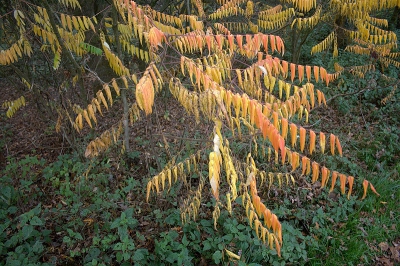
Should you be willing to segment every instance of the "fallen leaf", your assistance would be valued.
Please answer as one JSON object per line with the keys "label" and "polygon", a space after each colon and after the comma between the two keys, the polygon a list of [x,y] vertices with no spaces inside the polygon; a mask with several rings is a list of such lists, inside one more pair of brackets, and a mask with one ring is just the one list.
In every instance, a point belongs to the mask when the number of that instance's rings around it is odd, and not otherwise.
{"label": "fallen leaf", "polygon": [[382,242],[377,245],[382,249],[380,250],[384,252],[387,251],[389,248],[389,246],[386,242]]}
{"label": "fallen leaf", "polygon": [[392,252],[391,258],[398,262],[400,262],[400,249],[395,247],[390,247],[391,254]]}

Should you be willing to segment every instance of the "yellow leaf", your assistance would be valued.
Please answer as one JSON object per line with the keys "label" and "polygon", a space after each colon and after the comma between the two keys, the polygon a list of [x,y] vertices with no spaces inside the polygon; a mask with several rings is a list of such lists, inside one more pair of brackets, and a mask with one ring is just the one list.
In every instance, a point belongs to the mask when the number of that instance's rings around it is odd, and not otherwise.
{"label": "yellow leaf", "polygon": [[89,124],[89,125],[92,129],[92,125],[89,117],[88,114],[87,110],[84,110],[83,112],[83,116],[88,124]]}

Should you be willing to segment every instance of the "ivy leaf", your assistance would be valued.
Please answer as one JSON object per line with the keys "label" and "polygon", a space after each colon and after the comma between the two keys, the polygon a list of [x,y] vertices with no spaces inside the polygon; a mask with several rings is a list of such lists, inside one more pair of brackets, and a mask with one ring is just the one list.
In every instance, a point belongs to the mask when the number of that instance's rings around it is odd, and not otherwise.
{"label": "ivy leaf", "polygon": [[219,251],[214,252],[214,254],[212,256],[213,259],[216,264],[219,264],[222,258],[222,254],[221,251],[217,250]]}
{"label": "ivy leaf", "polygon": [[23,240],[25,240],[29,238],[32,234],[33,230],[34,230],[32,225],[25,225],[22,229],[21,233],[22,233]]}
{"label": "ivy leaf", "polygon": [[30,224],[30,225],[37,226],[42,226],[43,224],[43,222],[39,217],[35,216],[31,219]]}

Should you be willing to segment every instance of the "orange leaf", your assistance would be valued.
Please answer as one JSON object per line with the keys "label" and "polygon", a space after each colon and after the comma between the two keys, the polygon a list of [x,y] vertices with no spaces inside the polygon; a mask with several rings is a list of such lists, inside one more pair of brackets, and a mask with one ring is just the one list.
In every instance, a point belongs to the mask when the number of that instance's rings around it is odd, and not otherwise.
{"label": "orange leaf", "polygon": [[305,144],[306,134],[306,130],[302,127],[300,127],[300,148],[301,152],[303,152]]}
{"label": "orange leaf", "polygon": [[378,196],[380,196],[379,192],[378,194],[374,187],[371,183],[369,183],[370,185],[370,189]]}
{"label": "orange leaf", "polygon": [[321,183],[321,187],[324,188],[328,180],[329,171],[324,165],[321,169],[322,180]]}
{"label": "orange leaf", "polygon": [[278,134],[279,138],[279,147],[281,151],[282,162],[282,166],[285,162],[286,154],[285,141],[283,137]]}
{"label": "orange leaf", "polygon": [[257,195],[256,194],[254,198],[253,196],[253,204],[256,210],[257,215],[260,215],[260,205],[262,204],[260,200],[260,197]]}
{"label": "orange leaf", "polygon": [[365,179],[364,178],[363,185],[364,192],[362,198],[363,200],[366,196],[367,191],[368,187],[369,181],[368,181]]}
{"label": "orange leaf", "polygon": [[273,127],[273,132],[272,132],[270,140],[272,143],[274,150],[277,152],[279,148],[279,137],[280,137],[279,133],[276,128]]}
{"label": "orange leaf", "polygon": [[347,178],[349,185],[349,189],[347,197],[349,199],[351,194],[354,181],[354,177],[352,176],[348,176]]}
{"label": "orange leaf", "polygon": [[311,78],[311,66],[308,66],[307,64],[306,69],[306,73],[308,82],[310,82]]}
{"label": "orange leaf", "polygon": [[211,36],[210,35],[206,35],[205,37],[209,53],[211,53]]}
{"label": "orange leaf", "polygon": [[272,54],[276,49],[276,44],[275,35],[268,35],[270,36],[270,40],[271,52]]}
{"label": "orange leaf", "polygon": [[242,46],[243,40],[243,36],[241,35],[236,35],[236,40],[241,51],[243,48],[243,44]]}
{"label": "orange leaf", "polygon": [[307,167],[308,158],[306,156],[302,156],[302,175],[304,175],[306,173]]}
{"label": "orange leaf", "polygon": [[334,155],[335,153],[335,137],[336,139],[335,135],[331,134],[330,135],[330,142],[331,154]]}
{"label": "orange leaf", "polygon": [[317,66],[315,66],[313,67],[314,71],[314,77],[316,82],[320,81],[319,80],[319,67]]}
{"label": "orange leaf", "polygon": [[302,65],[298,65],[298,77],[300,82],[302,82],[304,77],[304,66]]}
{"label": "orange leaf", "polygon": [[255,111],[255,105],[254,101],[250,101],[249,103],[249,107],[250,123],[252,125],[254,125],[255,121],[255,117],[256,119],[255,114],[256,116]]}
{"label": "orange leaf", "polygon": [[293,83],[295,76],[295,71],[296,65],[292,63],[290,64],[291,76],[291,80]]}
{"label": "orange leaf", "polygon": [[330,74],[326,74],[326,83],[327,87],[329,84],[331,75]]}
{"label": "orange leaf", "polygon": [[278,117],[278,113],[274,111],[273,114],[273,123],[274,127],[278,129],[278,124],[279,120]]}
{"label": "orange leaf", "polygon": [[322,101],[322,95],[320,94],[322,94],[320,90],[317,89],[317,94],[318,104],[321,105]]}
{"label": "orange leaf", "polygon": [[256,124],[257,128],[262,129],[263,121],[264,116],[263,115],[261,111],[261,108],[256,108],[257,115]]}
{"label": "orange leaf", "polygon": [[288,127],[288,120],[286,118],[282,118],[281,121],[281,127],[282,127],[281,129],[282,135],[285,140],[287,139]]}
{"label": "orange leaf", "polygon": [[229,48],[232,53],[234,49],[234,36],[231,34],[230,34],[226,37],[228,38]]}
{"label": "orange leaf", "polygon": [[274,233],[275,233],[276,229],[277,230],[279,222],[276,215],[275,214],[271,213],[271,226]]}
{"label": "orange leaf", "polygon": [[341,193],[344,194],[345,192],[346,177],[347,176],[343,174],[339,174],[340,182],[341,189]]}
{"label": "orange leaf", "polygon": [[326,140],[325,135],[323,132],[320,132],[320,142],[321,152],[324,154]]}
{"label": "orange leaf", "polygon": [[319,174],[319,164],[317,162],[313,162],[312,165],[312,183],[314,183],[318,180]]}
{"label": "orange leaf", "polygon": [[262,132],[264,140],[267,138],[267,134],[269,129],[269,125],[270,123],[268,119],[267,121],[266,117],[263,121],[262,128]]}
{"label": "orange leaf", "polygon": [[333,170],[332,176],[332,180],[331,187],[329,191],[330,192],[332,192],[334,188],[337,178],[338,172],[334,171]]}
{"label": "orange leaf", "polygon": [[262,40],[264,48],[266,54],[268,54],[268,35],[264,34],[262,36]]}
{"label": "orange leaf", "polygon": [[291,157],[292,171],[294,171],[296,169],[298,165],[299,155],[297,152],[293,152],[291,153]]}
{"label": "orange leaf", "polygon": [[248,95],[243,95],[242,98],[242,117],[245,119],[247,119],[247,113],[248,109],[249,99],[247,96]]}
{"label": "orange leaf", "polygon": [[310,143],[309,149],[310,154],[312,154],[314,149],[315,149],[315,145],[316,135],[314,131],[312,130],[310,130],[310,141],[309,139]]}
{"label": "orange leaf", "polygon": [[297,132],[297,126],[295,124],[291,123],[290,125],[291,141],[291,146],[294,147],[296,146]]}
{"label": "orange leaf", "polygon": [[215,36],[219,49],[222,49],[223,44],[224,40],[224,37],[220,34],[219,34]]}
{"label": "orange leaf", "polygon": [[281,61],[282,67],[282,74],[284,78],[286,78],[288,74],[288,62],[284,60]]}
{"label": "orange leaf", "polygon": [[340,156],[342,156],[342,148],[340,143],[339,138],[336,137],[336,146],[338,150]]}
{"label": "orange leaf", "polygon": [[264,218],[264,223],[269,229],[271,226],[271,211],[268,209],[266,209],[263,214]]}
{"label": "orange leaf", "polygon": [[248,49],[249,47],[252,43],[252,35],[248,34],[246,34],[246,42]]}
{"label": "orange leaf", "polygon": [[280,245],[277,238],[275,236],[275,246],[278,256],[281,257],[280,249],[281,249]]}
{"label": "orange leaf", "polygon": [[282,39],[278,36],[277,35],[275,39],[276,43],[277,50],[283,57],[284,51],[284,45]]}

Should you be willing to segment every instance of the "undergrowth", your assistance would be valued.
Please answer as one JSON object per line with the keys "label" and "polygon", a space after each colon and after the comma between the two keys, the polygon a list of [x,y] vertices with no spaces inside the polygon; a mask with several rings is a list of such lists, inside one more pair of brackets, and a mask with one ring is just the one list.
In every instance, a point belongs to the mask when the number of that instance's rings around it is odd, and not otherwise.
{"label": "undergrowth", "polygon": [[[278,217],[282,224],[283,242],[280,259],[275,251],[266,247],[249,226],[246,218],[232,217],[226,212],[222,212],[218,221],[220,225],[215,232],[211,217],[214,203],[212,199],[203,204],[198,219],[182,226],[179,208],[183,186],[173,187],[156,202],[144,203],[146,180],[132,174],[139,165],[130,165],[128,157],[114,157],[111,153],[101,158],[82,162],[76,154],[61,155],[55,162],[48,163],[42,158],[28,156],[18,160],[10,158],[5,169],[1,172],[0,197],[0,260],[2,265],[51,265],[55,264],[108,265],[114,263],[122,265],[210,265],[214,264],[231,265],[325,265],[329,264],[366,265],[376,264],[378,257],[390,255],[389,249],[382,248],[385,244],[390,245],[399,239],[399,212],[397,206],[400,185],[399,142],[398,134],[399,116],[386,114],[399,109],[399,104],[395,102],[385,106],[378,106],[372,113],[368,103],[353,106],[346,118],[339,119],[324,127],[341,128],[344,151],[357,161],[325,155],[321,159],[338,169],[356,175],[367,176],[375,186],[381,197],[368,197],[361,202],[359,195],[351,196],[348,201],[337,189],[330,193],[306,182],[283,190],[278,187],[259,193],[268,193],[268,206]],[[242,212],[240,198],[232,205],[235,211]],[[240,260],[234,261],[226,254],[230,251],[240,256]],[[320,112],[342,112],[339,105],[336,110],[321,110]],[[129,156],[135,160],[141,153],[133,153]],[[241,146],[231,147],[240,154]],[[199,176],[189,182],[199,182]],[[360,113],[369,114],[360,118]],[[351,134],[352,138],[346,138],[346,134]],[[369,130],[359,131],[361,127]],[[315,115],[317,120],[319,110]],[[373,132],[373,139],[369,131]]]}

